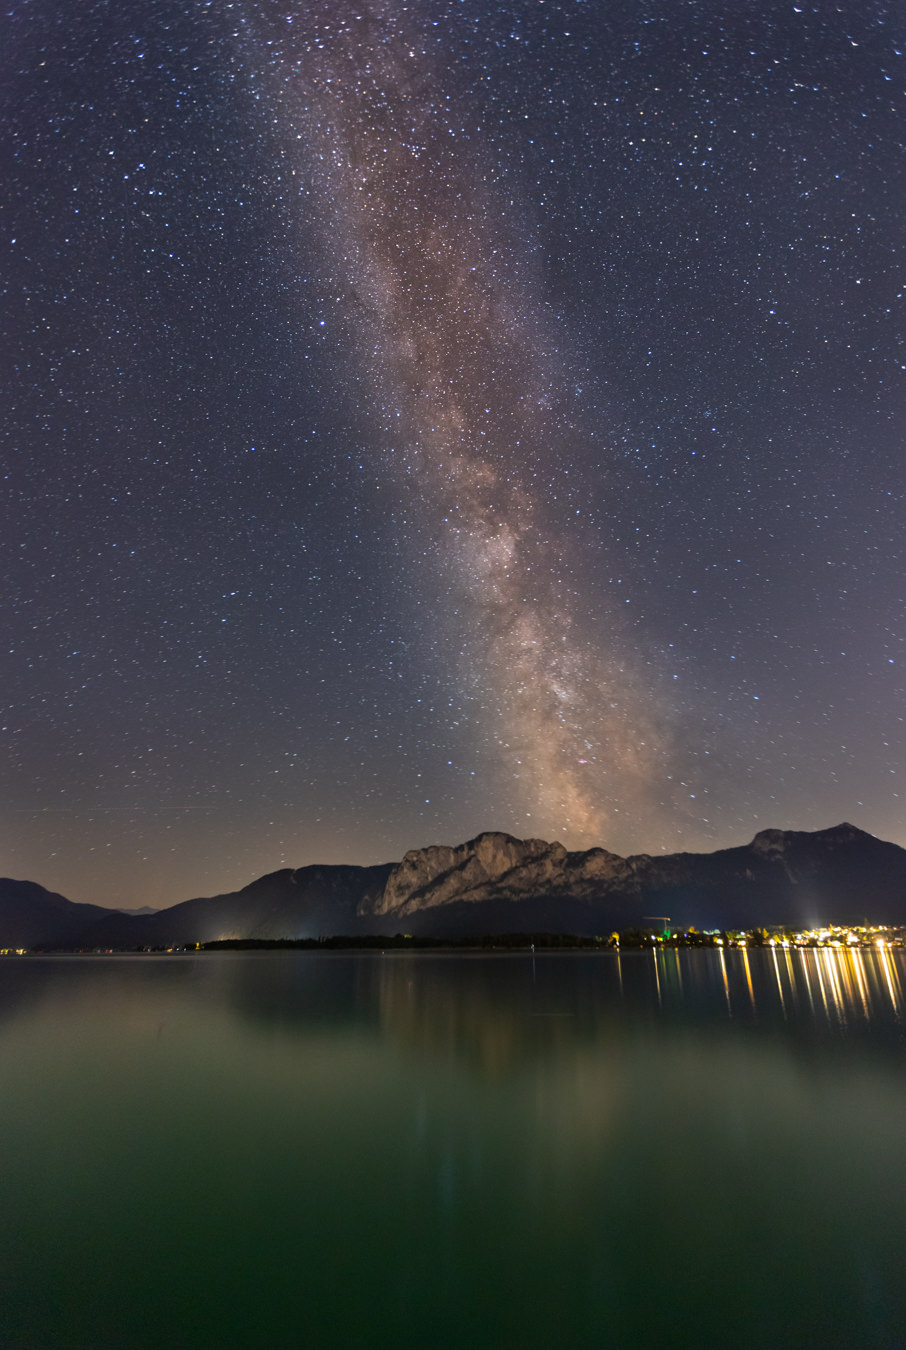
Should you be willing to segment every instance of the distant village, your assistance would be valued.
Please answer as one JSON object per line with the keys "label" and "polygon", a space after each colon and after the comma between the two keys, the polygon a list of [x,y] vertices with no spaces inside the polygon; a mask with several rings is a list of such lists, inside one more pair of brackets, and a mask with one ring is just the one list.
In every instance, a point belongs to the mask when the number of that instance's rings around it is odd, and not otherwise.
{"label": "distant village", "polygon": [[610,944],[615,947],[637,947],[655,942],[674,947],[768,947],[788,949],[798,947],[827,947],[843,949],[896,948],[906,946],[906,928],[882,925],[856,926],[831,926],[800,930],[779,926],[744,931],[728,930],[671,930],[669,919],[663,919],[663,926],[644,928],[625,933],[611,935]]}
{"label": "distant village", "polygon": [[668,921],[662,929],[641,930],[631,934],[612,934],[613,946],[641,945],[639,941],[654,941],[673,946],[729,946],[791,948],[798,946],[835,946],[839,948],[895,948],[906,945],[906,927],[892,927],[881,922],[863,926],[833,925],[799,930],[781,926],[767,927],[745,931],[710,929],[700,932],[694,929],[673,932]]}

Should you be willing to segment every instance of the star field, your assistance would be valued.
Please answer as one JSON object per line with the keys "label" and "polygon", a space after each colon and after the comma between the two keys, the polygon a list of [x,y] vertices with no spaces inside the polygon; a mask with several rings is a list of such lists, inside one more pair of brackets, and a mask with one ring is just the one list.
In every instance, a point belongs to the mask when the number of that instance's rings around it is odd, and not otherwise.
{"label": "star field", "polygon": [[906,845],[900,778],[904,768],[902,202],[906,21],[895,5],[524,1],[485,6],[470,0],[154,3],[60,11],[38,2],[7,15],[3,65],[7,144],[2,244],[9,380],[4,541],[4,871],[98,904],[160,905],[241,885],[264,871],[316,861],[374,862],[492,828],[622,852],[728,847],[768,825],[813,830],[844,820]]}

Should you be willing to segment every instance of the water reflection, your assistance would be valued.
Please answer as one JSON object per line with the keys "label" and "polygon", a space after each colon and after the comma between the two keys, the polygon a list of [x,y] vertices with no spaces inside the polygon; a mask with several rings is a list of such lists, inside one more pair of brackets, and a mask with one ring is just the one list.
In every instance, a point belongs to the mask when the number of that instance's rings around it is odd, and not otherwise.
{"label": "water reflection", "polygon": [[776,1018],[815,1030],[837,1028],[856,1023],[893,1027],[899,1025],[903,1009],[903,964],[906,954],[889,949],[803,948],[779,948],[775,946],[755,951],[745,948],[706,952],[666,950],[657,952],[653,988],[657,1006],[674,1015],[683,1012],[714,1018],[720,1011],[720,1002],[727,1018]]}
{"label": "water reflection", "polygon": [[598,1036],[609,1021],[659,1018],[669,1025],[738,1022],[770,1028],[783,1023],[794,1038],[869,1029],[897,1040],[902,1023],[905,952],[884,947],[873,949],[767,947],[763,949],[678,950],[658,948],[649,952],[479,955],[346,953],[326,955],[308,953],[210,954],[189,956],[55,957],[8,959],[0,986],[0,1027],[44,1002],[83,998],[98,1006],[128,1004],[141,1009],[150,990],[176,992],[204,1004],[223,1003],[252,1025],[271,1034],[356,1029],[389,1036],[414,1053],[463,1055],[482,1073],[492,1074],[524,1058],[557,1053],[564,1041]]}
{"label": "water reflection", "polygon": [[788,1000],[798,1009],[806,1002],[816,1021],[831,1025],[844,1026],[853,1021],[861,1022],[899,1020],[903,1008],[898,964],[903,958],[899,955],[895,958],[889,950],[819,948],[785,950],[783,967],[778,963],[776,949],[772,953],[776,990],[781,1006],[785,1010]]}
{"label": "water reflection", "polygon": [[728,1014],[732,1014],[732,1005],[731,1005],[729,984],[725,957],[723,947],[719,951],[719,955],[722,979]]}
{"label": "water reflection", "polygon": [[904,956],[898,952],[776,949],[554,955],[277,955],[26,960],[5,967],[0,1045],[0,1146],[5,1160],[0,1218],[0,1314],[9,1345],[89,1350],[225,1347],[236,1350],[394,1345],[394,1350],[657,1346],[894,1346],[906,1317],[902,1124],[906,1111],[901,1024]]}

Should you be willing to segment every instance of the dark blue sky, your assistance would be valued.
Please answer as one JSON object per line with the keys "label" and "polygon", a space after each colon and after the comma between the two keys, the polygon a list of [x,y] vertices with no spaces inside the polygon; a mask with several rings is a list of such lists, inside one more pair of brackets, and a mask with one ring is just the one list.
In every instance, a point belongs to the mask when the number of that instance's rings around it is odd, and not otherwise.
{"label": "dark blue sky", "polygon": [[3,871],[101,904],[160,904],[238,886],[267,870],[315,861],[372,862],[493,828],[619,852],[704,849],[745,842],[762,826],[814,829],[845,819],[904,845],[904,764],[902,208],[906,14],[894,4],[843,4],[422,0],[87,4],[70,13],[38,0],[4,19],[5,208],[2,213],[9,367],[3,624],[12,641],[4,669]]}

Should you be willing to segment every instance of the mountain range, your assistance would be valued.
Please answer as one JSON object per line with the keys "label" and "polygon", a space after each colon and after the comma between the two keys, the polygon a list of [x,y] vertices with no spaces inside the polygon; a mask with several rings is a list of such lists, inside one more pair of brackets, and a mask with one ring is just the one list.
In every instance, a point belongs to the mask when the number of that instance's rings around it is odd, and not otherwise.
{"label": "mountain range", "polygon": [[572,853],[559,844],[488,831],[459,846],[434,845],[408,852],[400,862],[373,866],[317,865],[271,872],[233,893],[188,900],[157,912],[125,911],[72,902],[31,882],[0,878],[0,948],[66,949],[165,947],[230,938],[276,939],[399,933],[439,937],[549,931],[590,935],[650,926],[652,918],[669,917],[674,928],[747,928],[785,924],[798,929],[832,923],[906,924],[906,850],[846,823],[817,832],[762,830],[746,845],[705,854],[635,855],[625,858],[600,848]]}

